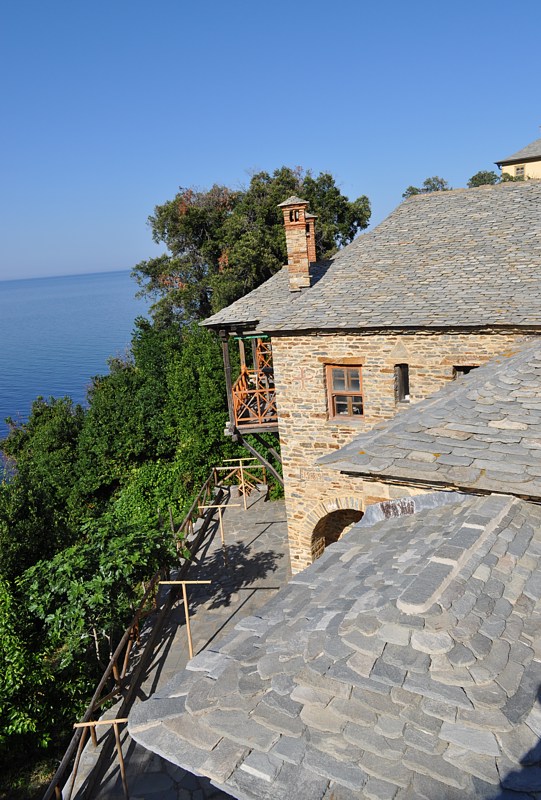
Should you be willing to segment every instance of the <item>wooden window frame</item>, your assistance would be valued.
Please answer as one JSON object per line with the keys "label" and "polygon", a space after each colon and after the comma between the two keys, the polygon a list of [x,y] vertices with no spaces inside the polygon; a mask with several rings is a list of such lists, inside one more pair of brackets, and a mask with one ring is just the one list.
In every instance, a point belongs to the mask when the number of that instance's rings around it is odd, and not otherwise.
{"label": "wooden window frame", "polygon": [[[331,364],[326,364],[326,382],[329,419],[337,421],[342,420],[358,420],[364,418],[364,401],[362,381],[362,365],[358,363],[345,365],[346,364],[335,363]],[[344,371],[346,378],[346,387],[348,384],[348,375],[349,371],[354,370],[358,371],[359,379],[359,390],[354,390],[347,388],[343,390],[334,389],[333,382],[333,370],[337,369]],[[350,413],[346,414],[337,414],[335,401],[336,397],[346,397],[348,400],[348,409]],[[361,414],[353,413],[353,397],[361,397],[362,410]]]}

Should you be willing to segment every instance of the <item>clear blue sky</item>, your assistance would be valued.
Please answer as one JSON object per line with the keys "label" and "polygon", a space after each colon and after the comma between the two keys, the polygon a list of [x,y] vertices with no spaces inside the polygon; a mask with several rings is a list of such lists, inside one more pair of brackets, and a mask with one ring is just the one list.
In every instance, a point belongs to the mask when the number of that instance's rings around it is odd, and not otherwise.
{"label": "clear blue sky", "polygon": [[155,205],[172,197],[179,185],[206,188],[216,182],[236,187],[247,183],[250,171],[291,165],[332,172],[349,198],[367,193],[373,205],[373,222],[379,222],[401,199],[403,188],[438,173],[455,187],[463,186],[471,175],[541,136],[540,3],[536,0],[455,0],[451,3],[417,0],[373,3],[356,0],[272,3],[237,0],[92,0],[29,0],[3,4],[0,19],[0,76],[2,121],[0,127],[0,279],[123,269],[161,251],[152,242],[146,220]]}

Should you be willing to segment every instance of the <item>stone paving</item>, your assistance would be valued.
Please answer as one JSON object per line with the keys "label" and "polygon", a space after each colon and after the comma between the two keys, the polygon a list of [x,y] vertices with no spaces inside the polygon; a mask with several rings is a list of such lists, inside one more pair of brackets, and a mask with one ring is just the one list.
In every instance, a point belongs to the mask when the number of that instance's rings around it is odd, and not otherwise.
{"label": "stone paving", "polygon": [[[285,509],[282,501],[266,502],[264,492],[253,493],[248,501],[248,510],[244,511],[241,500],[231,491],[230,506],[224,514],[226,549],[222,551],[219,529],[216,523],[212,538],[200,554],[199,564],[188,577],[192,580],[212,580],[211,586],[189,587],[190,614],[194,649],[196,655],[227,632],[244,616],[252,615],[286,583],[289,577],[289,563]],[[227,800],[230,796],[212,786],[207,779],[195,776],[139,745],[123,730],[122,741],[130,800]],[[178,604],[173,609],[147,677],[141,687],[140,699],[167,697],[167,684],[186,667],[188,651],[182,604]],[[124,797],[118,764],[115,759],[98,792],[93,795],[97,800],[119,800]],[[88,745],[84,752],[74,795],[95,766],[100,750]],[[103,717],[115,718],[114,706]]]}

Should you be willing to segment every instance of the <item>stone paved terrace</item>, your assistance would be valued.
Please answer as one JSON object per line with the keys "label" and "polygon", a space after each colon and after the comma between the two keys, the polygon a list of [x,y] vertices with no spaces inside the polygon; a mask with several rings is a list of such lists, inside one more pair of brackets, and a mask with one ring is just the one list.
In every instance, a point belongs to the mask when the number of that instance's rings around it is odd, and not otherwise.
{"label": "stone paved terrace", "polygon": [[[286,583],[289,577],[289,563],[284,505],[282,501],[265,502],[265,495],[261,492],[250,495],[248,511],[232,504],[243,502],[233,495],[224,517],[228,568],[225,568],[219,530],[216,524],[212,538],[200,556],[201,565],[191,572],[188,579],[199,580],[212,579],[212,586],[190,587],[189,593],[194,653],[198,653],[229,631],[242,618],[253,614]],[[127,771],[130,800],[228,800],[229,795],[213,787],[206,778],[197,777],[139,745],[122,730],[122,745]],[[159,706],[161,697],[168,697],[167,684],[186,667],[188,652],[182,604],[174,607],[148,674],[141,688],[140,701],[152,696]],[[97,800],[123,800],[123,791],[116,757],[99,790],[91,795]],[[100,750],[88,745],[84,753],[73,799],[95,766]],[[114,719],[116,710],[114,706],[103,716]]]}

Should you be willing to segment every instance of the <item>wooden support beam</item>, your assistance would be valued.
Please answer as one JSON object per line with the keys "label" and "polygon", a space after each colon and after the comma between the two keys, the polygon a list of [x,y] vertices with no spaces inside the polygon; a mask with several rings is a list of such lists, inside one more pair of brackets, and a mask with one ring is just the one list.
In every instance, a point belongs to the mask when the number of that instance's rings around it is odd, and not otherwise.
{"label": "wooden support beam", "polygon": [[126,773],[123,755],[121,745],[120,734],[118,725],[118,721],[114,721],[113,725],[115,737],[117,753],[118,757],[125,800],[129,800],[129,793]]}
{"label": "wooden support beam", "polygon": [[182,589],[183,600],[185,611],[186,627],[188,639],[189,653],[190,661],[193,657],[193,644],[192,640],[188,601],[186,585],[211,584],[212,580],[198,580],[200,581],[181,580],[173,581],[169,580],[167,581],[160,581],[161,584],[168,585],[181,585]]}
{"label": "wooden support beam", "polygon": [[223,522],[223,509],[230,507],[240,507],[240,504],[222,504],[218,505],[211,505],[199,506],[199,510],[218,509],[219,513],[219,524],[222,546],[223,548],[225,545],[225,538]]}
{"label": "wooden support beam", "polygon": [[[109,725],[113,726],[121,776],[125,800],[129,800],[129,794],[124,760],[122,750],[120,737],[119,724],[124,724],[128,722],[128,718],[116,718],[114,719],[105,719],[83,722],[74,724],[74,728],[90,728],[94,733],[97,726]],[[83,741],[84,737],[80,740]]]}
{"label": "wooden support beam", "polygon": [[128,722],[128,718],[115,718],[113,719],[103,719],[92,721],[82,722],[78,723],[74,723],[73,728],[85,728],[101,726],[115,724],[113,723],[123,724]]}
{"label": "wooden support beam", "polygon": [[240,361],[241,369],[246,369],[246,357],[244,341],[240,338],[239,337],[238,341],[240,357]]}
{"label": "wooden support beam", "polygon": [[241,462],[246,464],[247,463],[257,461],[259,460],[256,458],[240,457],[236,457],[238,458],[232,458],[224,459],[224,462],[229,463],[233,463],[231,462],[237,463],[240,465]]}
{"label": "wooden support beam", "polygon": [[237,430],[238,437],[241,444],[258,459],[261,463],[275,478],[282,487],[284,482],[282,477],[272,465],[272,464],[265,459],[256,449],[243,438],[241,434]]}
{"label": "wooden support beam", "polygon": [[266,447],[274,459],[281,465],[282,463],[281,457],[279,453],[273,448],[268,445],[263,438],[260,433],[253,433],[254,438],[256,438],[259,443]]}
{"label": "wooden support beam", "polygon": [[229,352],[229,337],[227,331],[220,329],[219,334],[221,341],[225,375],[226,389],[228,408],[229,417],[232,433],[235,429],[235,420],[233,400],[233,387],[231,375],[231,366]]}
{"label": "wooden support beam", "polygon": [[258,368],[257,351],[257,339],[253,338],[251,338],[252,360],[253,368],[256,369]]}

